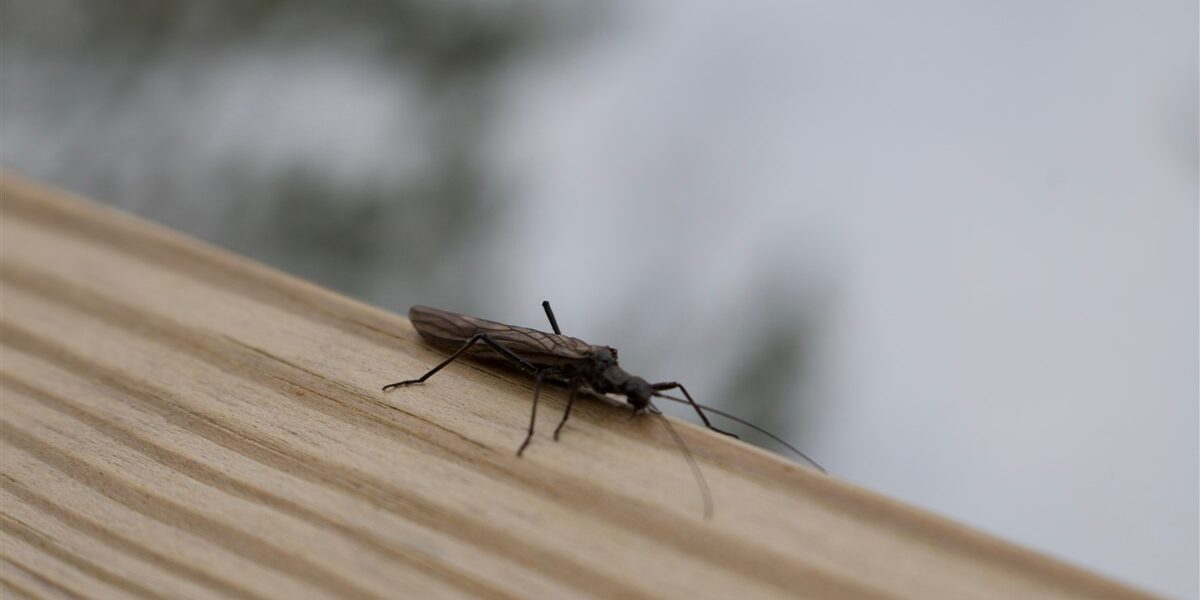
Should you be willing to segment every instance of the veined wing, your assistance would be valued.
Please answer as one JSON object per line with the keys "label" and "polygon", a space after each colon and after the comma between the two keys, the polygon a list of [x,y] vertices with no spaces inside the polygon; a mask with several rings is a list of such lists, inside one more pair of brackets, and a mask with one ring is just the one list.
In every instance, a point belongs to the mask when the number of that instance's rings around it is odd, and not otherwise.
{"label": "veined wing", "polygon": [[[598,348],[579,339],[496,322],[424,306],[417,305],[410,308],[409,319],[420,335],[431,345],[448,352],[455,351],[474,335],[485,334],[510,351],[533,364],[544,366],[557,366],[586,360]],[[503,359],[500,355],[483,343],[477,343],[468,353],[480,358],[493,359]]]}

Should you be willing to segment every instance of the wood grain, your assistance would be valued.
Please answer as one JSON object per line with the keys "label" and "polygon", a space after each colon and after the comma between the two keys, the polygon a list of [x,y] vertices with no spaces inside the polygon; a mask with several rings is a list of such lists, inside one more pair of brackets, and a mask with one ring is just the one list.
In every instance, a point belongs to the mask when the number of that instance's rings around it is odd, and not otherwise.
{"label": "wood grain", "polygon": [[712,486],[716,516],[705,522],[693,479],[663,425],[599,402],[581,403],[558,444],[548,438],[564,404],[557,390],[546,397],[539,433],[523,458],[513,456],[528,417],[531,382],[516,374],[475,364],[455,364],[423,386],[382,393],[381,384],[423,372],[442,355],[423,345],[407,321],[183,236],[9,174],[2,180],[0,412],[0,580],[6,597],[285,598],[1140,598],[1140,593],[733,441],[676,421]]}

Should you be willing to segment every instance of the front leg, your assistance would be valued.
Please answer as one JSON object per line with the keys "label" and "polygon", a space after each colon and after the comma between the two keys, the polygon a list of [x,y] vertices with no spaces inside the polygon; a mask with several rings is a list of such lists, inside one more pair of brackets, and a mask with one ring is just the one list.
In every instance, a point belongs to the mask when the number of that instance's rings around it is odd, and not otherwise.
{"label": "front leg", "polygon": [[661,383],[656,383],[651,386],[655,391],[664,391],[677,388],[681,391],[689,403],[700,417],[706,427],[719,433],[738,439],[737,435],[727,431],[718,428],[711,424],[711,423],[701,408],[694,400],[684,386],[677,382],[663,382]]}

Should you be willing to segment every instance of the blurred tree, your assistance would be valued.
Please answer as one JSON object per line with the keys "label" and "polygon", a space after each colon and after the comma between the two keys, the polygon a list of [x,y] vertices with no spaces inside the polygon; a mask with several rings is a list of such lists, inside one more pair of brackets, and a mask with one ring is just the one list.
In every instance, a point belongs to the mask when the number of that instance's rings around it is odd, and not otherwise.
{"label": "blurred tree", "polygon": [[371,301],[400,309],[415,299],[403,291],[418,288],[440,268],[459,275],[439,285],[440,297],[470,298],[473,264],[468,246],[485,242],[485,216],[500,208],[483,155],[491,127],[499,73],[518,56],[532,51],[572,17],[572,8],[524,0],[499,4],[421,0],[368,0],[349,4],[330,0],[266,0],[153,2],[148,0],[2,0],[0,8],[0,160],[9,167],[117,204],[172,226]]}
{"label": "blurred tree", "polygon": [[[815,387],[813,383],[815,350],[820,344],[821,327],[812,320],[818,311],[800,298],[781,296],[779,292],[765,295],[763,314],[753,324],[761,331],[749,332],[744,337],[748,346],[739,356],[740,361],[730,369],[730,376],[716,403],[720,407],[777,435],[804,450],[804,440],[811,439],[808,423],[802,416],[811,415],[820,402],[814,397]],[[730,423],[728,427],[745,441],[768,448],[792,458],[790,452],[761,433]]]}

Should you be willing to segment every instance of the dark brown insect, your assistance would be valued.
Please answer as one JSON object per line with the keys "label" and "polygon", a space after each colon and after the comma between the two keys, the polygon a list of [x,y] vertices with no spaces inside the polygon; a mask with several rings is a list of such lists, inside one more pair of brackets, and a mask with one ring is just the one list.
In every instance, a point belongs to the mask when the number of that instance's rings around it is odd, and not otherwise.
{"label": "dark brown insect", "polygon": [[[452,354],[419,378],[393,383],[383,387],[385,392],[398,387],[423,382],[464,354],[478,359],[504,361],[534,376],[533,404],[527,435],[517,451],[519,457],[531,441],[534,431],[541,386],[546,381],[565,385],[569,391],[567,404],[553,437],[557,441],[580,392],[586,391],[598,394],[615,394],[624,396],[636,415],[645,413],[662,414],[652,401],[654,397],[691,405],[706,427],[732,437],[738,436],[713,426],[705,412],[721,415],[758,431],[782,444],[823,472],[822,468],[798,450],[772,434],[735,416],[695,402],[685,387],[677,382],[651,383],[640,377],[629,374],[619,366],[615,348],[590,344],[577,338],[562,335],[549,302],[545,300],[543,307],[554,333],[499,323],[448,311],[417,305],[410,308],[409,319],[420,335],[431,345]],[[685,454],[704,495],[706,517],[711,514],[711,499],[694,459],[668,421],[664,417],[662,421]],[[663,392],[677,388],[686,399],[675,398]]]}

